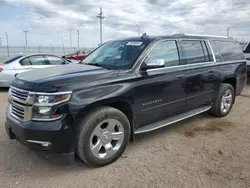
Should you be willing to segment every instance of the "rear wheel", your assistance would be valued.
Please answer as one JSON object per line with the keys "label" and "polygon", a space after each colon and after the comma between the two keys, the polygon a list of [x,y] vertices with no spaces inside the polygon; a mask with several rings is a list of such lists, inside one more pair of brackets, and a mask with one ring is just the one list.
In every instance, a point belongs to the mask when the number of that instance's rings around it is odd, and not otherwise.
{"label": "rear wheel", "polygon": [[222,83],[220,87],[218,93],[218,95],[215,100],[213,106],[211,110],[211,114],[216,116],[221,117],[225,116],[230,112],[233,105],[233,103],[235,96],[234,87],[233,89],[232,85],[226,83]]}
{"label": "rear wheel", "polygon": [[121,156],[124,151],[129,140],[130,132],[130,125],[128,120],[125,114],[118,110],[114,108],[108,107],[102,107],[95,110],[86,116],[78,128],[77,137],[77,144],[76,151],[79,156],[83,161],[92,166],[103,166],[113,162]]}

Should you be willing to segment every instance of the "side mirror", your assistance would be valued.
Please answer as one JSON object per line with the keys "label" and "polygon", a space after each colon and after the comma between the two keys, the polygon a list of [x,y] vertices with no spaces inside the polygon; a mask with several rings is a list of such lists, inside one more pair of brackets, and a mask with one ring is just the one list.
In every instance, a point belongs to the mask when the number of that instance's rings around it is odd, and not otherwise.
{"label": "side mirror", "polygon": [[165,67],[165,63],[164,59],[156,59],[152,60],[146,59],[144,63],[143,62],[142,70],[153,69],[157,68],[161,68]]}

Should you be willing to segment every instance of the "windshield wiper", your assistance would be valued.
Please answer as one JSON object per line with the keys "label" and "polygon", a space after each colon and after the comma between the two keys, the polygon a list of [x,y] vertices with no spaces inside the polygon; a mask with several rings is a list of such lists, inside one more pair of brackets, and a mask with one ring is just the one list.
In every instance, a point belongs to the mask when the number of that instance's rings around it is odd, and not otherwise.
{"label": "windshield wiper", "polygon": [[89,63],[85,65],[91,65],[104,68],[107,69],[111,69],[109,68],[105,65],[96,63]]}

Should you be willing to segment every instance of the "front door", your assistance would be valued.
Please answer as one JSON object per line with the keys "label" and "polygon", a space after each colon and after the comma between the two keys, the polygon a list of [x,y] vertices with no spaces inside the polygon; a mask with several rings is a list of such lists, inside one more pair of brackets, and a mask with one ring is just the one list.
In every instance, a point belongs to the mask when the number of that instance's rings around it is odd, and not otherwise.
{"label": "front door", "polygon": [[215,89],[216,79],[217,78],[215,74],[216,72],[214,69],[214,63],[212,58],[210,54],[211,53],[205,41],[195,40],[183,40],[180,42],[181,50],[181,59],[184,61],[186,70],[185,72],[186,78],[185,85],[186,95],[187,93],[186,99],[186,103],[187,107],[194,108],[202,106],[202,105],[211,104],[213,98],[213,94]]}
{"label": "front door", "polygon": [[184,85],[185,76],[182,70],[179,70],[179,55],[176,43],[176,41],[172,40],[165,40],[156,44],[149,53],[144,62],[145,63],[152,60],[164,60],[165,64],[165,68],[152,69],[144,71],[142,70],[139,72],[138,85],[135,89],[135,103],[137,107],[136,110],[135,125],[139,125],[138,126],[149,123],[158,119],[165,118],[168,114],[172,114],[176,112],[185,107],[185,97],[186,97]]}

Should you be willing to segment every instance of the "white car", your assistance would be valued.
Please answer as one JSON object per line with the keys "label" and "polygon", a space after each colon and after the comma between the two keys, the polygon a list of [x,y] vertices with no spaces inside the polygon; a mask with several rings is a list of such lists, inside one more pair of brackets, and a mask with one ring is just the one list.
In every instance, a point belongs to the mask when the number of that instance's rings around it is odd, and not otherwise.
{"label": "white car", "polygon": [[9,87],[10,83],[10,81],[14,78],[17,73],[19,73],[34,69],[43,68],[49,67],[57,65],[62,65],[72,63],[68,60],[66,60],[54,55],[46,54],[34,54],[30,55],[18,55],[5,60],[1,62],[0,63],[0,87]]}

